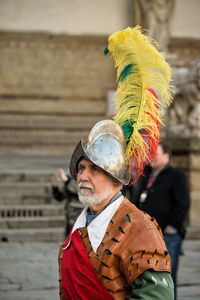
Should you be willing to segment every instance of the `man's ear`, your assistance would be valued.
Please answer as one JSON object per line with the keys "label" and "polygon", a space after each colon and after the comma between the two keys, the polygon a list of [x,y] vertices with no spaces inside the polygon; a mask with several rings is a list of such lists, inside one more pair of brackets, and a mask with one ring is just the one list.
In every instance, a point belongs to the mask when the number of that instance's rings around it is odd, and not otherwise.
{"label": "man's ear", "polygon": [[170,161],[170,157],[169,153],[165,153],[165,157],[167,161]]}

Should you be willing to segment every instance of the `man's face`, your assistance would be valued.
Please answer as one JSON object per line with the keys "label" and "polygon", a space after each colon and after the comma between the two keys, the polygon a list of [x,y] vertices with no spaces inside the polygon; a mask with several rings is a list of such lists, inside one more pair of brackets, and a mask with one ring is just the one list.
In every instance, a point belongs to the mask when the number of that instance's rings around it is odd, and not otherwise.
{"label": "man's face", "polygon": [[83,159],[79,162],[78,167],[77,177],[78,191],[79,199],[83,204],[91,206],[96,205],[100,203],[104,200],[112,193],[114,186],[114,184],[111,178],[97,166],[95,165],[91,162],[85,159]]}
{"label": "man's face", "polygon": [[169,154],[163,152],[162,146],[160,145],[158,145],[158,147],[156,155],[154,159],[150,164],[152,168],[158,171],[162,169],[168,162],[169,164]]}

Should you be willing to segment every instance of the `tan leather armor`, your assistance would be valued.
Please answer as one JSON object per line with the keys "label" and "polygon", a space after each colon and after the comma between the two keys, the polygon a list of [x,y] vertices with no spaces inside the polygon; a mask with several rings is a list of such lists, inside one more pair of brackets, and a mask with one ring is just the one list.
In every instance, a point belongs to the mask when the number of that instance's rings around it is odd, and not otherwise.
{"label": "tan leather armor", "polygon": [[103,284],[116,300],[128,297],[130,292],[130,286],[136,278],[146,270],[148,269],[152,269],[156,271],[165,271],[170,272],[170,258],[165,245],[161,231],[158,226],[157,222],[147,214],[137,209],[128,199],[124,199],[116,213],[114,215],[109,224],[105,235],[95,254],[92,248],[89,239],[87,229],[86,227],[79,229],[81,237],[94,268],[101,279]]}
{"label": "tan leather armor", "polygon": [[160,230],[156,221],[148,215],[138,209],[126,199],[124,200],[110,222],[103,240],[95,253],[93,251],[88,238],[87,228],[80,228],[81,236],[87,252],[96,271],[99,275],[104,285],[111,292],[114,299],[124,299],[129,293],[129,285],[141,274],[148,269],[153,269],[157,271],[166,271],[170,272],[170,258],[166,249],[161,230]]}

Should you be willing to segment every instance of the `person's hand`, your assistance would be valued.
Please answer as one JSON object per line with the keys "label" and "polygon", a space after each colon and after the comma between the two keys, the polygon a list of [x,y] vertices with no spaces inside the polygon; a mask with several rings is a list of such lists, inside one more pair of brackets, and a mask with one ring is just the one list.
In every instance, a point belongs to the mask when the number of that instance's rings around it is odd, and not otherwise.
{"label": "person's hand", "polygon": [[59,182],[57,178],[57,176],[49,176],[48,179],[50,183],[52,186],[53,187],[58,187],[59,186]]}
{"label": "person's hand", "polygon": [[69,178],[65,173],[63,169],[59,169],[57,172],[58,179],[64,182],[66,182],[70,179]]}
{"label": "person's hand", "polygon": [[166,234],[176,234],[177,233],[177,229],[174,227],[170,225],[167,225],[164,232]]}

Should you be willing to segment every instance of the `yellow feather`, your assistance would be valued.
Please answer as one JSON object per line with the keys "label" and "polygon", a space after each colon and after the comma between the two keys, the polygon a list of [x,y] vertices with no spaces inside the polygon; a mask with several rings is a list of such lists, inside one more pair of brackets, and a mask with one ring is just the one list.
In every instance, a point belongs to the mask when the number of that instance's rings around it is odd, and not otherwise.
{"label": "yellow feather", "polygon": [[[147,132],[152,142],[158,140],[159,132],[158,123],[161,123],[162,108],[169,105],[171,101],[170,83],[171,79],[171,71],[169,66],[165,59],[164,55],[156,50],[156,44],[150,38],[143,34],[140,27],[136,26],[135,28],[129,28],[115,33],[108,38],[108,49],[114,59],[117,70],[118,85],[115,97],[116,113],[114,120],[122,126],[129,124],[132,126],[132,131],[131,136],[127,137],[127,143],[126,156],[127,162],[130,166],[132,159],[137,160],[136,164],[141,167],[142,164],[152,158],[150,145],[141,134],[142,130]],[[121,77],[126,67],[130,66],[128,73],[121,81]],[[156,96],[152,93],[152,89]],[[133,152],[135,156],[133,157]]]}

